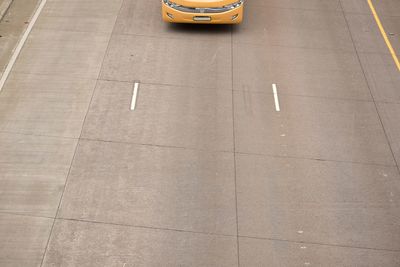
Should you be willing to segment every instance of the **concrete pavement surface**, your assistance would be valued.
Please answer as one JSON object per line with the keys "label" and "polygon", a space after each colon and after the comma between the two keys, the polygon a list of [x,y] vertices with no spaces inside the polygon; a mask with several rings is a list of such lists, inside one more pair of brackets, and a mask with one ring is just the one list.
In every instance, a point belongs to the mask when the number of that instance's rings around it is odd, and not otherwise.
{"label": "concrete pavement surface", "polygon": [[3,17],[7,12],[11,5],[13,0],[0,0],[0,21],[1,21]]}
{"label": "concrete pavement surface", "polygon": [[0,74],[4,71],[16,46],[27,26],[28,21],[29,22],[33,12],[34,11],[39,0],[0,0]]}
{"label": "concrete pavement surface", "polygon": [[[400,266],[400,74],[377,25],[366,0],[246,0],[244,23],[238,26],[168,25],[161,21],[161,2],[156,0],[48,0],[25,44],[0,94],[0,266],[111,266],[119,267],[154,266]],[[374,5],[395,51],[400,52],[400,2],[396,0],[373,0]],[[13,50],[1,40],[3,67]],[[133,97],[135,83],[139,85],[137,97]],[[133,100],[137,108],[130,109]]]}

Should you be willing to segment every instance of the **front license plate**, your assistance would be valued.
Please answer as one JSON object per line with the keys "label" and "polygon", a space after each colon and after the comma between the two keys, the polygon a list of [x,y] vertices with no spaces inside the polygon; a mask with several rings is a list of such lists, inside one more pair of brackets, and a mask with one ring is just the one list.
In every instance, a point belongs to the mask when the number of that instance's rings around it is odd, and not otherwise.
{"label": "front license plate", "polygon": [[194,19],[192,20],[197,21],[211,21],[211,17],[207,16],[196,16],[192,18]]}

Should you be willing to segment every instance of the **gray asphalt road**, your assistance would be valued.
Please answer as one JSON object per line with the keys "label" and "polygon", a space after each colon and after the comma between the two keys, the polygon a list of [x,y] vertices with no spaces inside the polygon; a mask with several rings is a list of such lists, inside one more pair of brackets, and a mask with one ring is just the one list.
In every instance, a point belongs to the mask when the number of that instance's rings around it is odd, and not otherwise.
{"label": "gray asphalt road", "polygon": [[[241,26],[167,25],[161,21],[159,0],[48,0],[0,95],[0,266],[113,266],[117,267],[152,266],[400,266],[400,74],[379,30],[366,0],[250,0],[246,2],[245,21]],[[400,2],[396,0],[374,0],[374,4],[395,51],[400,52]],[[135,110],[131,110],[135,82],[140,83]]]}

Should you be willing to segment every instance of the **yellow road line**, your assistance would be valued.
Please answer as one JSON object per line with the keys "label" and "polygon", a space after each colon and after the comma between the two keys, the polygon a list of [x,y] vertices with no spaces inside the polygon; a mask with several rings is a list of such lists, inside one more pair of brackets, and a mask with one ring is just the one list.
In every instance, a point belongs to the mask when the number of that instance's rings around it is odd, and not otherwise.
{"label": "yellow road line", "polygon": [[387,35],[384,29],[380,19],[371,0],[367,0],[370,8],[372,12],[378,26],[383,37],[397,67],[400,72],[400,64],[399,60]]}

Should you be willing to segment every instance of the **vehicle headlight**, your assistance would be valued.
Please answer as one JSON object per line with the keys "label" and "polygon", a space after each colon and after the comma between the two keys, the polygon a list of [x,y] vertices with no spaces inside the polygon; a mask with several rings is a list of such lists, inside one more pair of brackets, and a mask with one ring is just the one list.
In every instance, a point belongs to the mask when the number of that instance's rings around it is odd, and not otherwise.
{"label": "vehicle headlight", "polygon": [[[228,5],[224,6],[224,8],[234,9],[240,7],[244,2],[244,0],[240,0],[236,2]],[[170,1],[168,0],[163,0],[166,1]]]}
{"label": "vehicle headlight", "polygon": [[174,8],[175,7],[179,7],[181,6],[169,0],[163,0],[164,3],[170,7]]}

